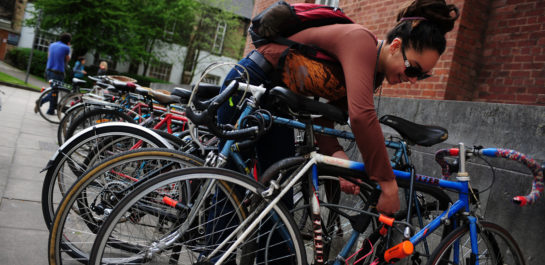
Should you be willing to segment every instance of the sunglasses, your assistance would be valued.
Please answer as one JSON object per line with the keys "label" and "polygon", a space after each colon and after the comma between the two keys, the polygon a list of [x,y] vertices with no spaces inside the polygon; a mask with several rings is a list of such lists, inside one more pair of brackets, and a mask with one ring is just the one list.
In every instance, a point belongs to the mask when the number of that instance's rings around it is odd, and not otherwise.
{"label": "sunglasses", "polygon": [[418,81],[419,80],[422,80],[431,77],[431,75],[427,73],[423,73],[421,68],[418,66],[412,66],[406,56],[403,48],[402,47],[401,52],[404,60],[405,70],[404,72],[407,77],[416,77]]}

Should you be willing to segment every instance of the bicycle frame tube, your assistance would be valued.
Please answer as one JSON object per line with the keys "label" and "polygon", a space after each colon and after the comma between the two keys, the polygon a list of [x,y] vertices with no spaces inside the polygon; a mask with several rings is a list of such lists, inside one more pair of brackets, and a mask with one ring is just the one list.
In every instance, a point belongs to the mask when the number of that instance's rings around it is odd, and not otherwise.
{"label": "bicycle frame tube", "polygon": [[[441,224],[441,219],[445,216],[449,218],[453,217],[456,213],[469,210],[468,187],[468,181],[464,180],[459,182],[444,180],[426,176],[416,175],[415,180],[417,182],[455,190],[459,192],[459,198],[451,207],[436,218],[412,237],[409,239],[414,246],[419,243],[430,233],[437,229]],[[351,161],[328,156],[321,155],[316,153],[312,153],[311,156],[318,163],[361,171],[363,172],[365,168],[364,164],[360,162]],[[393,170],[397,179],[410,179],[411,174],[408,172]],[[345,248],[351,249],[351,246],[347,245],[355,242],[349,241]]]}

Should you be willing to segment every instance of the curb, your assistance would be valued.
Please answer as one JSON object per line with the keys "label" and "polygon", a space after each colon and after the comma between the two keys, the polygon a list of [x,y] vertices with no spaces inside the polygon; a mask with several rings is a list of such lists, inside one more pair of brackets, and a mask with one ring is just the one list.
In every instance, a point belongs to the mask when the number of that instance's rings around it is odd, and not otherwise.
{"label": "curb", "polygon": [[33,88],[21,85],[9,83],[7,82],[0,81],[0,85],[4,85],[14,87],[23,89],[34,92],[40,93],[40,91]]}

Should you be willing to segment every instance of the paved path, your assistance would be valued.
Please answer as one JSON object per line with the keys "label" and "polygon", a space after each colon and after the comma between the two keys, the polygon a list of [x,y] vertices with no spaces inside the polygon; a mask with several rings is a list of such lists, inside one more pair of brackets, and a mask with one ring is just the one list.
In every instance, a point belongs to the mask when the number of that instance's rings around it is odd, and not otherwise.
{"label": "paved path", "polygon": [[[0,72],[2,72],[12,76],[23,81],[25,81],[26,77],[26,72],[16,68],[2,61],[0,61]],[[28,79],[28,83],[40,88],[43,87],[47,87],[48,83],[29,75]]]}
{"label": "paved path", "polygon": [[39,173],[58,147],[56,143],[56,125],[47,122],[40,115],[33,112],[34,103],[40,94],[31,91],[0,85],[0,97],[2,108],[0,112],[0,264],[21,265],[38,265],[47,264],[47,246],[48,232],[43,220],[41,209],[41,191],[44,173]]}

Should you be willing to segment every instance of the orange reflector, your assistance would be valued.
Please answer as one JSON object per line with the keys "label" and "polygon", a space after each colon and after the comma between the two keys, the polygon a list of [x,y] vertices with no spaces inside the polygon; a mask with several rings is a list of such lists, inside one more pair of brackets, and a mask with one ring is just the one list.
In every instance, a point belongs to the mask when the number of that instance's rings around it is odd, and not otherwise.
{"label": "orange reflector", "polygon": [[96,120],[95,123],[97,124],[109,122],[111,121],[108,119],[98,119],[100,120]]}
{"label": "orange reflector", "polygon": [[379,232],[382,236],[385,236],[387,234],[388,230],[389,229],[385,226],[382,226]]}
{"label": "orange reflector", "polygon": [[405,258],[407,256],[412,254],[414,250],[414,248],[413,244],[409,241],[403,241],[403,242],[387,250],[384,255],[384,258],[386,262],[395,261]]}
{"label": "orange reflector", "polygon": [[175,207],[177,203],[177,201],[173,199],[166,196],[163,197],[163,202],[168,205],[172,207]]}

